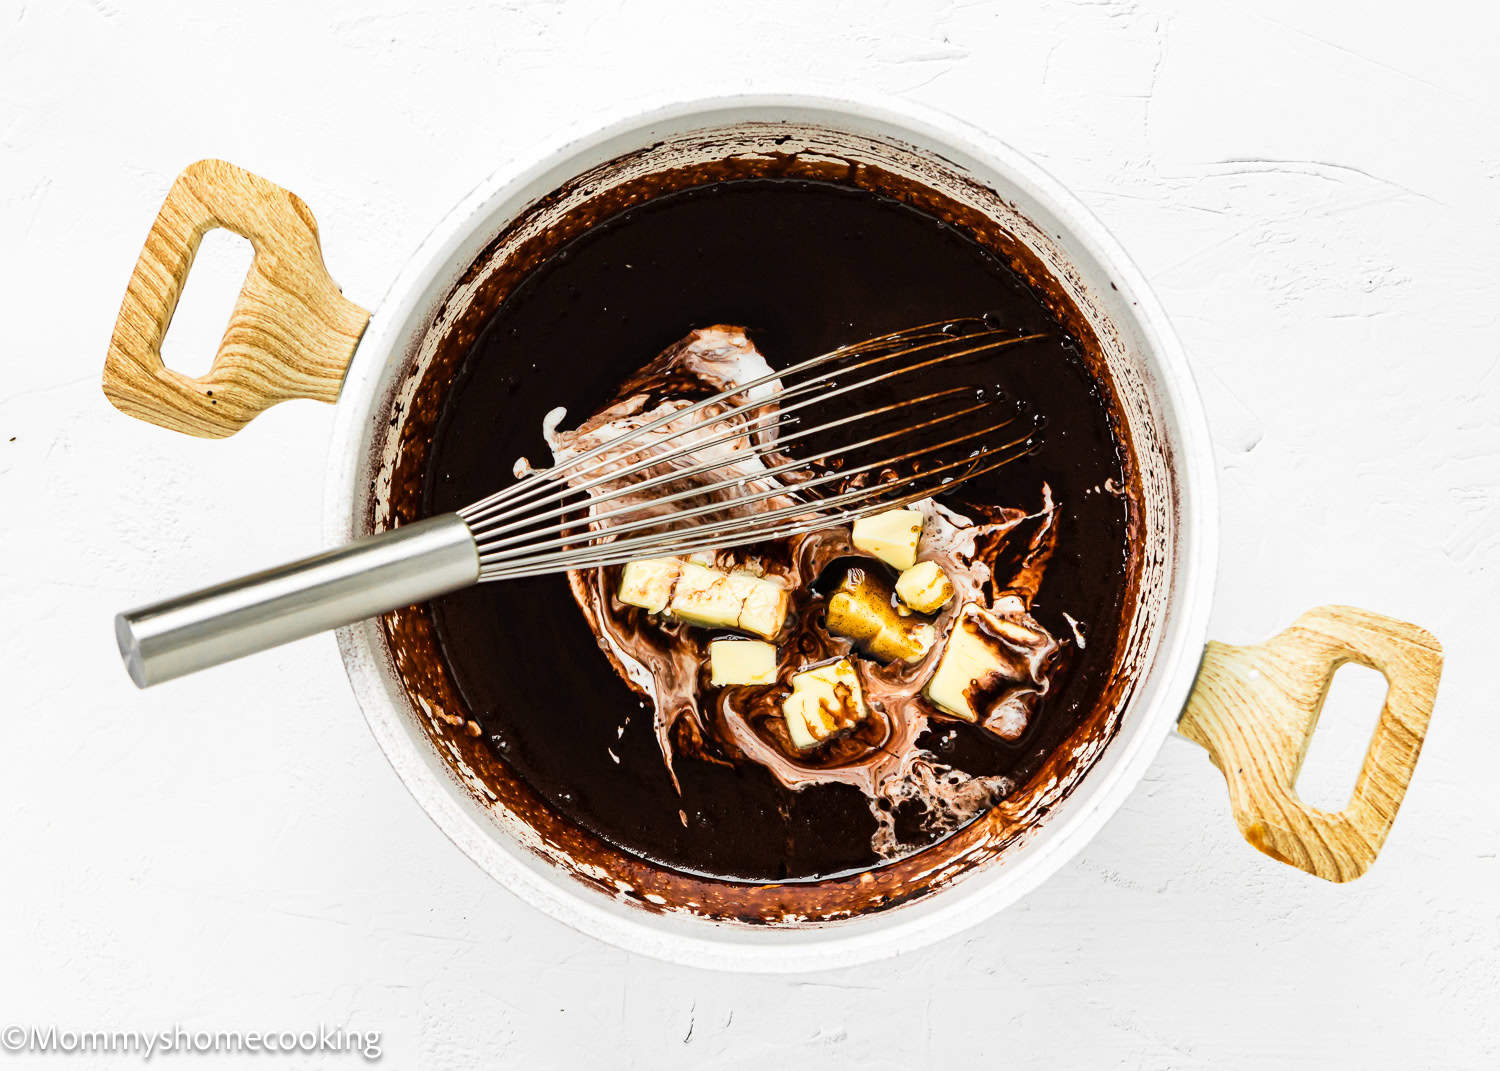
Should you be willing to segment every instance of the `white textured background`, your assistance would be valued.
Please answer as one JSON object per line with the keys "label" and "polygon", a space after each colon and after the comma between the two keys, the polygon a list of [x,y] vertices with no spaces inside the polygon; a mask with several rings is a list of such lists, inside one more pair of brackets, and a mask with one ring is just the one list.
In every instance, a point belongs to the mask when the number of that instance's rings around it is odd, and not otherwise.
{"label": "white textured background", "polygon": [[[590,3],[359,2],[153,5],[122,0],[0,0],[0,727],[0,1021],[84,1027],[301,1028],[318,1022],[384,1032],[387,1063],[402,1067],[529,1066],[911,1067],[978,1056],[994,1067],[1494,1066],[1500,1058],[1500,898],[1496,607],[1500,592],[1500,24],[1493,4],[1262,1]],[[669,967],[596,945],[517,901],[459,855],[407,797],[366,731],[327,636],[142,695],[118,669],[108,619],[124,606],[314,548],[330,410],[310,402],[283,405],[228,442],[193,441],[126,420],[97,388],[107,337],[146,227],[178,167],[207,154],[227,157],[300,193],[318,213],[330,267],[348,295],[370,306],[433,222],[487,173],[606,104],[805,81],[810,75],[835,88],[877,88],[952,111],[1021,147],[1073,188],[1122,239],[1157,287],[1193,358],[1219,449],[1225,535],[1214,635],[1257,641],[1317,602],[1357,603],[1423,623],[1447,644],[1448,664],[1423,763],[1380,863],[1353,886],[1328,886],[1256,855],[1234,833],[1220,776],[1194,747],[1173,739],[1120,813],[1075,861],[1016,908],[929,951],[871,967],[788,979],[739,977]],[[170,346],[188,370],[205,368],[244,257],[210,245]],[[1368,686],[1332,701],[1318,746],[1325,802],[1345,792],[1373,714]]]}

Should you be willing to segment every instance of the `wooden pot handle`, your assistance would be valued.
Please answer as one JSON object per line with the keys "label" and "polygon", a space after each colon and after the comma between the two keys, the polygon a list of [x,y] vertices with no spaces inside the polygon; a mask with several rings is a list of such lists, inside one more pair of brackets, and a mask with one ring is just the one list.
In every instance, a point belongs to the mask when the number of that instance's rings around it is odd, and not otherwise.
{"label": "wooden pot handle", "polygon": [[[347,367],[371,314],[342,296],[323,264],[316,223],[308,206],[292,193],[224,161],[206,160],[191,165],[177,177],[152,227],[132,275],[110,343],[103,376],[104,394],[124,413],[161,426],[202,437],[230,436],[269,406],[294,398],[336,401]],[[212,366],[206,374],[196,379],[165,367],[159,351],[203,235],[217,226],[238,233],[253,243],[254,257]]]}
{"label": "wooden pot handle", "polygon": [[[1438,688],[1442,662],[1441,644],[1422,628],[1373,613],[1343,606],[1325,606],[1305,612],[1294,625],[1264,643],[1246,648],[1209,642],[1195,687],[1177,726],[1183,735],[1204,747],[1225,776],[1236,822],[1249,843],[1268,855],[1330,881],[1345,882],[1361,876],[1375,860],[1400,807],[1421,749]],[[1295,793],[1295,783],[1335,671],[1350,660],[1380,671],[1389,683],[1386,699],[1347,808],[1335,814],[1308,806]]]}

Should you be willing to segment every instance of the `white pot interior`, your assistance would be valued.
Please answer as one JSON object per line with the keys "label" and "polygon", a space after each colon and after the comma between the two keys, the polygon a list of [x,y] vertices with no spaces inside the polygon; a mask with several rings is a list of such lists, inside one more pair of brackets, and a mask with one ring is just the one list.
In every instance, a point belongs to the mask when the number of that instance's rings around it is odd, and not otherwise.
{"label": "white pot interior", "polygon": [[388,528],[405,508],[403,492],[443,378],[527,251],[601,205],[612,209],[636,180],[699,168],[756,167],[758,161],[797,153],[809,168],[847,169],[849,161],[912,183],[981,220],[991,237],[1051,280],[1077,334],[1087,333],[1133,452],[1142,512],[1136,593],[1109,698],[1045,783],[1026,786],[999,806],[1005,821],[971,836],[961,852],[923,852],[897,883],[852,882],[848,891],[822,895],[814,912],[795,899],[758,900],[770,925],[739,921],[754,890],[681,878],[647,864],[600,855],[519,805],[464,727],[465,716],[430,659],[419,656],[422,610],[414,609],[340,631],[340,643],[352,682],[375,734],[407,786],[451,838],[492,875],[537,907],[618,945],[684,962],[756,969],[823,967],[889,954],[949,933],[1008,903],[1060,865],[1100,825],[1138,777],[1181,707],[1201,649],[1215,550],[1213,474],[1197,401],[1169,328],[1132,267],[1097,223],[1023,158],[941,119],[804,98],[756,99],[668,109],[575,142],[526,172],[498,177],[474,193],[422,248],[371,323],[345,387],[331,461],[327,525],[332,539]]}

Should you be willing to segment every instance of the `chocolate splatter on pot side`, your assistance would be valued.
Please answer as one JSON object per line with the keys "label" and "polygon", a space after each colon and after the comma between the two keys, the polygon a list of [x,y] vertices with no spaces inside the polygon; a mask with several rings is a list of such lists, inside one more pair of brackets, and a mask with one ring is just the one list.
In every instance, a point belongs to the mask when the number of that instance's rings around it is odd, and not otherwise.
{"label": "chocolate splatter on pot side", "polygon": [[[1034,291],[1000,261],[956,230],[887,198],[822,182],[746,180],[714,184],[661,197],[600,223],[531,272],[507,298],[477,339],[450,392],[427,467],[427,510],[448,510],[503,484],[516,457],[548,458],[537,417],[559,405],[582,416],[603,409],[649,358],[699,323],[743,323],[758,349],[782,366],[850,341],[972,309],[1018,333],[1046,332],[1049,338],[992,356],[979,368],[942,366],[927,371],[922,390],[969,385],[982,373],[988,388],[1025,400],[1049,420],[1043,452],[966,488],[966,498],[996,512],[1001,527],[1022,527],[992,549],[998,585],[1027,584],[1029,549],[1040,531],[1062,533],[1052,561],[1030,607],[1046,635],[1068,636],[1062,610],[1093,627],[1094,645],[1068,654],[1055,674],[1035,684],[1045,695],[1030,732],[1016,740],[953,719],[930,725],[917,695],[939,652],[937,644],[921,662],[862,673],[874,701],[891,705],[888,731],[908,734],[901,742],[854,739],[857,746],[892,756],[900,771],[851,761],[817,772],[783,758],[765,732],[771,719],[736,709],[734,697],[721,694],[712,726],[669,713],[672,741],[663,741],[654,715],[598,649],[602,588],[580,592],[594,619],[581,615],[562,577],[489,585],[441,601],[436,613],[444,654],[470,714],[507,764],[559,814],[633,854],[691,873],[744,880],[804,880],[857,872],[930,844],[1032,776],[1089,711],[1112,662],[1111,625],[1120,615],[1127,578],[1129,503],[1103,489],[1125,482],[1121,452],[1079,351]],[[658,676],[696,680],[698,655],[664,642],[647,659]],[[800,544],[813,560],[781,564],[803,589],[831,562],[835,547]],[[626,393],[661,395],[672,368],[656,367]],[[840,653],[824,641],[797,656],[802,665]],[[600,629],[618,662],[625,645],[607,628]],[[987,566],[968,594],[992,583]],[[960,580],[973,562],[950,561]],[[675,742],[670,769],[660,753]],[[872,814],[872,796],[891,810]]]}
{"label": "chocolate splatter on pot side", "polygon": [[[490,814],[498,836],[515,842],[586,886],[639,907],[732,922],[789,925],[834,921],[902,905],[978,872],[1019,845],[1080,782],[1113,738],[1152,646],[1172,571],[1175,514],[1169,446],[1128,343],[1049,237],[1000,196],[918,149],[820,126],[775,122],[691,131],[586,170],[520,212],[479,254],[431,313],[430,328],[412,340],[404,372],[389,393],[389,431],[374,436],[367,526],[377,531],[418,518],[429,508],[426,488],[441,481],[432,458],[434,434],[458,373],[493,312],[532,272],[600,222],[675,192],[741,179],[801,179],[875,193],[911,207],[995,256],[1034,292],[1077,343],[1090,398],[1113,431],[1125,477],[1113,487],[1129,508],[1127,545],[1115,570],[1125,577],[1121,612],[1087,621],[1090,653],[1113,640],[1118,648],[1112,667],[1095,675],[1094,693],[1052,702],[1076,726],[1057,740],[1026,781],[980,819],[934,846],[897,862],[810,882],[742,881],[686,873],[624,850],[569,818],[531,786],[482,734],[440,648],[431,606],[413,607],[382,619],[390,664],[436,754],[449,764],[456,786]],[[596,347],[566,355],[547,392],[532,392],[530,403],[541,408],[567,401],[580,413],[600,404],[605,394],[564,399],[556,388],[594,375],[605,355]],[[506,354],[517,385],[535,374],[536,360],[525,354]],[[670,338],[665,336],[620,359],[621,377]],[[545,449],[539,437],[527,450]]]}

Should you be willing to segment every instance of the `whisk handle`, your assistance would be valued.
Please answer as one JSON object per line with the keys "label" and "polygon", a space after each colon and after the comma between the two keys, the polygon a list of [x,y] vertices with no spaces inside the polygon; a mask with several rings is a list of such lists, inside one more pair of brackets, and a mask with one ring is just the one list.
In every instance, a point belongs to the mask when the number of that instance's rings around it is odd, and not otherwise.
{"label": "whisk handle", "polygon": [[423,601],[477,583],[480,560],[472,534],[458,514],[444,514],[386,531],[314,556],[117,615],[115,625],[120,654],[133,681],[142,688],[320,632]]}

